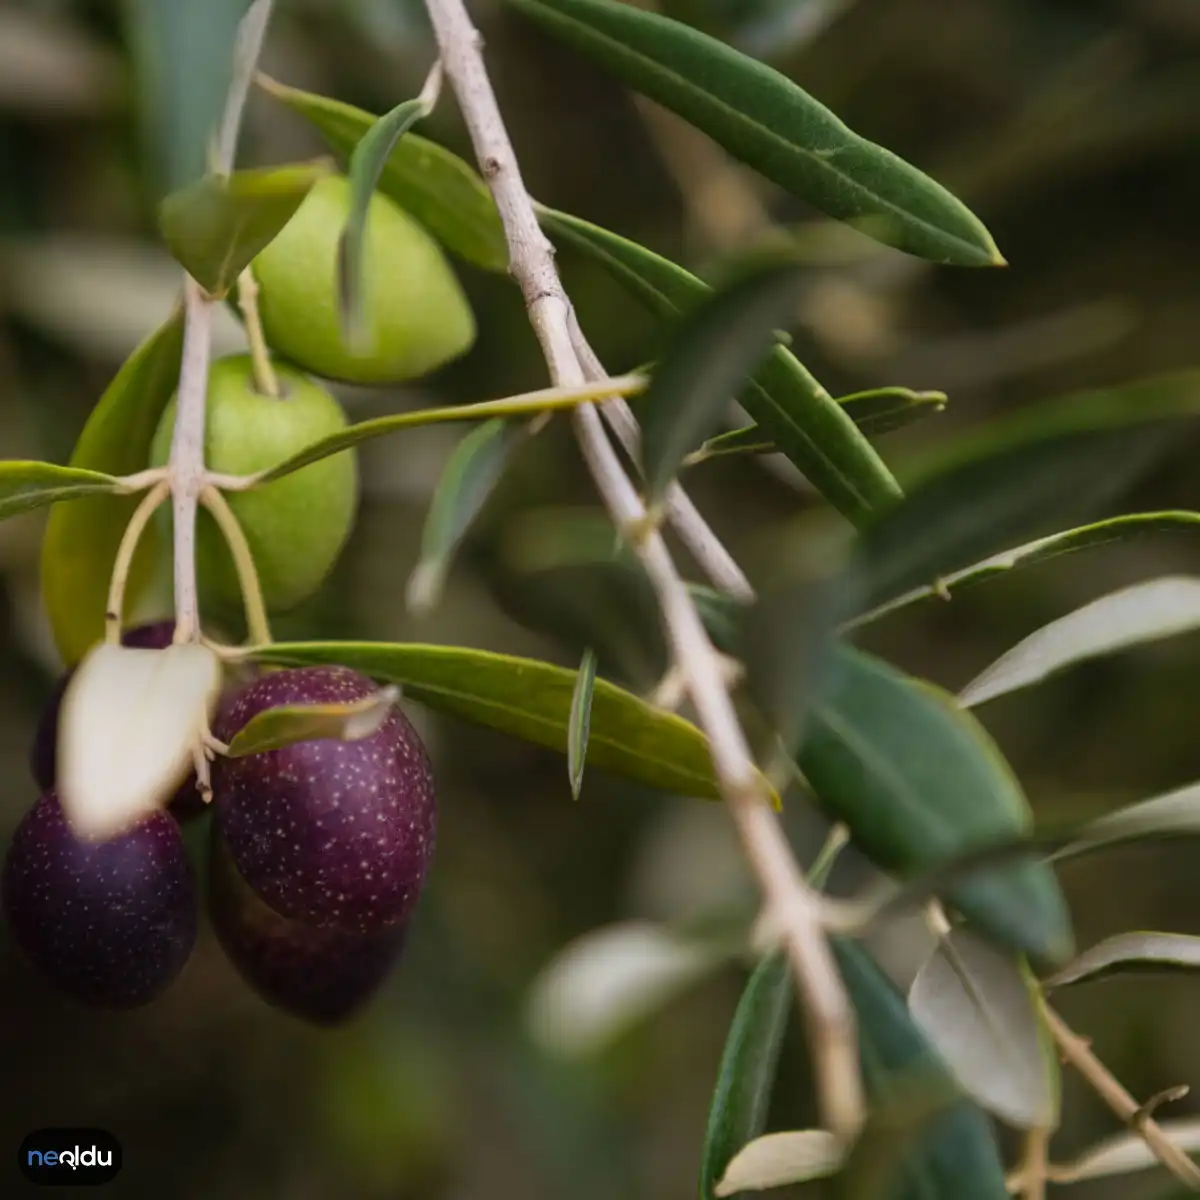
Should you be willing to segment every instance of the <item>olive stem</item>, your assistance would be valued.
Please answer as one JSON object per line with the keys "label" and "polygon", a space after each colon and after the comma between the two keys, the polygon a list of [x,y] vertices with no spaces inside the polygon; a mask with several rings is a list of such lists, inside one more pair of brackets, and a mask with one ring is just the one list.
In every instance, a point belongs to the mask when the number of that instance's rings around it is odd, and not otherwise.
{"label": "olive stem", "polygon": [[154,513],[166,499],[171,490],[169,484],[164,478],[146,494],[136,508],[123,533],[117,552],[110,581],[105,614],[105,640],[112,644],[119,644],[123,617],[125,591],[134,555],[143,534]]}
{"label": "olive stem", "polygon": [[[849,1142],[861,1128],[864,1110],[854,1013],[821,924],[820,897],[806,883],[770,802],[723,680],[721,662],[659,531],[648,524],[646,510],[615,449],[594,404],[582,404],[573,413],[580,448],[617,528],[646,527],[634,548],[655,588],[674,657],[681,670],[709,743],[714,768],[748,860],[759,882],[769,926],[788,952],[804,1000],[823,1125]],[[558,275],[551,246],[540,227],[482,59],[480,39],[461,0],[425,0],[447,75],[454,89],[484,177],[492,191],[508,242],[511,273],[520,287],[553,382],[567,387],[582,383],[587,376],[571,334],[571,306]]]}
{"label": "olive stem", "polygon": [[270,627],[254,557],[241,525],[228,502],[217,488],[208,485],[201,493],[201,502],[212,515],[221,530],[234,562],[243,599],[248,630],[253,643],[268,646],[272,640]]}
{"label": "olive stem", "polygon": [[265,340],[258,305],[259,287],[252,268],[249,264],[241,273],[238,280],[238,305],[242,314],[250,351],[256,388],[262,394],[278,399],[281,395],[278,379],[270,359],[270,354]]}
{"label": "olive stem", "polygon": [[[175,622],[174,642],[179,643],[196,640],[200,634],[195,562],[197,504],[201,490],[207,485],[204,448],[208,374],[211,351],[214,307],[221,301],[209,297],[195,280],[184,273],[184,330],[175,424],[169,453],[168,472],[173,505]],[[243,113],[274,0],[254,0],[239,25],[231,80],[216,146],[215,172],[227,175],[232,169]]]}

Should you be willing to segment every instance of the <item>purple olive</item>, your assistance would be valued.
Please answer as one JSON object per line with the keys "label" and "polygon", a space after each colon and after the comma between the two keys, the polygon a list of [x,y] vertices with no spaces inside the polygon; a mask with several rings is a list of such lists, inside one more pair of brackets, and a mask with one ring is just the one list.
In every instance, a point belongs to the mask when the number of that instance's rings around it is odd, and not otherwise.
{"label": "purple olive", "polygon": [[[63,696],[75,672],[69,671],[59,680],[41,716],[30,751],[30,768],[36,782],[43,791],[55,788],[57,780],[57,741],[59,717]],[[131,627],[122,633],[121,643],[128,647],[146,649],[163,649],[171,644],[174,632],[174,621],[166,620]],[[206,811],[207,806],[196,786],[195,774],[191,772],[169,804],[170,811],[179,821],[187,821]]]}
{"label": "purple olive", "polygon": [[5,859],[0,890],[13,937],[30,960],[64,992],[87,1005],[111,1008],[135,1007],[154,999],[177,977],[191,953],[196,934],[197,902],[195,886],[177,823],[164,812],[153,813],[124,834],[105,842],[83,842],[73,836],[54,791],[44,793],[18,826]]}
{"label": "purple olive", "polygon": [[[216,819],[240,874],[257,895],[279,914],[306,924],[365,935],[407,918],[416,904],[434,848],[436,823],[434,782],[428,756],[414,728],[399,710],[394,708],[374,735],[356,742],[316,739],[241,758],[218,758],[212,770]],[[283,704],[350,702],[372,695],[377,689],[370,679],[344,667],[320,666],[268,673],[247,686],[222,708],[213,727],[217,737],[227,742],[259,711]]]}
{"label": "purple olive", "polygon": [[368,1003],[402,955],[407,927],[402,921],[370,934],[356,934],[330,927],[318,928],[281,916],[263,903],[241,877],[215,823],[210,840],[209,915],[223,950],[244,980],[268,1003],[292,1015],[319,1025],[333,1025],[348,1019]]}

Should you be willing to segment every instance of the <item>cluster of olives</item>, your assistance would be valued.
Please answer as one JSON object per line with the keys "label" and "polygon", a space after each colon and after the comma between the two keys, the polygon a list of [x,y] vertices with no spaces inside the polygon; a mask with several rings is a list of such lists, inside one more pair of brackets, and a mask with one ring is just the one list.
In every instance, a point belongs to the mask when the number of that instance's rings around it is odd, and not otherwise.
{"label": "cluster of olives", "polygon": [[[346,1018],[368,1000],[399,957],[434,847],[435,791],[428,757],[411,723],[394,707],[377,730],[362,740],[315,739],[244,757],[217,756],[212,769],[212,816],[208,837],[207,906],[217,937],[237,971],[264,999],[302,1018],[325,1024]],[[347,424],[338,401],[308,374],[361,383],[399,382],[431,370],[468,349],[476,333],[470,309],[436,242],[391,201],[374,196],[367,226],[362,285],[362,339],[351,348],[342,339],[336,284],[338,244],[350,202],[346,179],[330,177],[315,187],[287,226],[253,263],[263,334],[274,356],[277,395],[261,391],[250,356],[233,356],[211,364],[204,457],[212,472],[247,475],[270,467]],[[70,674],[53,695],[34,740],[31,767],[42,794],[15,831],[0,880],[3,905],[17,945],[60,989],[81,1002],[104,1007],[134,1007],[158,996],[181,972],[197,937],[198,889],[179,826],[207,811],[192,774],[165,805],[108,840],[85,840],[71,827],[56,791],[60,714]],[[268,610],[287,610],[312,594],[333,566],[353,525],[357,486],[354,457],[346,453],[324,459],[263,487],[230,495],[230,502],[250,546]],[[349,703],[375,694],[373,681],[341,666],[269,671],[228,691],[218,706],[211,733],[226,744],[261,711],[283,705]],[[203,606],[226,612],[241,602],[240,581],[220,531],[204,512],[197,533],[197,570]],[[175,624],[166,621],[125,631],[124,645],[155,651],[171,644]],[[176,417],[172,401],[153,440],[152,465],[166,463]]]}
{"label": "cluster of olives", "polygon": [[[371,997],[401,953],[407,925],[422,888],[435,841],[435,795],[430,761],[413,726],[394,708],[377,731],[361,741],[312,740],[241,758],[218,758],[213,769],[213,815],[208,842],[208,909],[219,940],[238,971],[266,1000],[296,1015],[322,1024],[346,1018]],[[197,929],[197,888],[179,826],[204,812],[193,775],[175,794],[168,809],[155,812],[116,837],[98,842],[77,838],[66,819],[55,789],[55,738],[65,680],[49,703],[34,741],[31,766],[43,794],[16,829],[1,878],[4,908],[18,946],[62,991],[87,1004],[126,1008],[153,1000],[176,978],[192,951]],[[213,733],[228,741],[258,712],[283,704],[341,703],[372,695],[372,681],[344,667],[323,666],[271,672],[229,692],[220,706]],[[130,629],[125,645],[160,649],[172,640],[171,621]]]}

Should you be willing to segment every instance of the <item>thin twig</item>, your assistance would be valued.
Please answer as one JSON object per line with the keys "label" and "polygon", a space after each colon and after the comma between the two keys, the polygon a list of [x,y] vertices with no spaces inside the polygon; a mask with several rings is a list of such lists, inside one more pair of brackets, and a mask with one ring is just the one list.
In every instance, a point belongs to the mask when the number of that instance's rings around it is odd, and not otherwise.
{"label": "thin twig", "polygon": [[[756,598],[754,590],[739,565],[713,531],[681,485],[675,481],[667,488],[666,509],[668,518],[689,551],[717,588],[741,603],[752,604]],[[601,404],[602,415],[630,458],[637,462],[640,456],[640,427],[628,403],[623,397],[614,397]],[[573,346],[588,380],[598,380],[607,376],[603,365],[584,336],[573,309],[570,314],[570,327]]]}
{"label": "thin twig", "polygon": [[[214,307],[221,301],[209,298],[198,283],[184,274],[184,332],[175,426],[171,443],[168,469],[172,494],[174,551],[174,582],[176,617],[175,642],[195,641],[200,635],[195,563],[195,542],[198,496],[207,483],[204,458],[205,422],[209,362],[211,353]],[[233,71],[217,143],[215,170],[222,175],[231,172],[244,110],[274,0],[254,0],[239,26]]]}
{"label": "thin twig", "polygon": [[[603,497],[620,531],[642,530],[632,541],[658,596],[666,632],[709,741],[714,767],[750,863],[758,879],[770,919],[787,948],[806,1007],[824,1124],[840,1136],[851,1138],[861,1126],[863,1111],[854,1016],[820,923],[818,898],[804,881],[785,836],[767,800],[763,780],[753,762],[721,674],[720,661],[659,533],[648,523],[645,508],[608,438],[596,407],[583,404],[573,415],[579,443]],[[564,385],[580,384],[586,376],[571,337],[571,307],[555,268],[553,250],[539,225],[481,57],[481,41],[461,0],[426,0],[446,71],[456,93],[483,174],[492,191],[508,240],[511,273],[520,287],[554,383]]]}
{"label": "thin twig", "polygon": [[1200,1168],[1171,1140],[1169,1136],[1097,1058],[1086,1041],[1069,1028],[1058,1014],[1047,1005],[1042,1005],[1047,1026],[1064,1060],[1076,1070],[1117,1116],[1139,1135],[1165,1168],[1193,1191],[1200,1191]]}

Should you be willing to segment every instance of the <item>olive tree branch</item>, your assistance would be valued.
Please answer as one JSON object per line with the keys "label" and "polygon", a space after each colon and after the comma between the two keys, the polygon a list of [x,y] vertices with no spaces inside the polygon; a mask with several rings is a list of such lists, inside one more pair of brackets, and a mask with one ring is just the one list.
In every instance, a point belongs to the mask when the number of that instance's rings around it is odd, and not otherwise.
{"label": "olive tree branch", "polygon": [[[175,642],[190,641],[199,636],[195,557],[197,507],[200,493],[206,484],[204,456],[205,416],[214,309],[221,300],[209,297],[195,280],[185,274],[183,343],[175,425],[170,448],[168,469],[172,498],[174,541]],[[216,147],[214,169],[223,175],[231,172],[244,110],[274,0],[254,0],[239,26],[232,77]]]}
{"label": "olive tree branch", "polygon": [[[823,1119],[828,1128],[848,1140],[861,1128],[863,1108],[854,1015],[821,925],[818,897],[806,884],[766,795],[764,782],[753,761],[722,676],[720,661],[660,534],[647,519],[646,509],[607,435],[597,408],[587,403],[575,410],[574,419],[582,452],[618,528],[629,537],[657,592],[667,635],[710,744],[714,767],[749,861],[763,893],[768,920],[787,949],[805,1004]],[[553,382],[561,386],[579,385],[587,375],[571,335],[571,307],[558,275],[551,246],[540,227],[483,62],[480,39],[461,0],[426,0],[445,70],[458,99],[484,177],[497,204],[508,243],[511,273],[520,287]]]}

